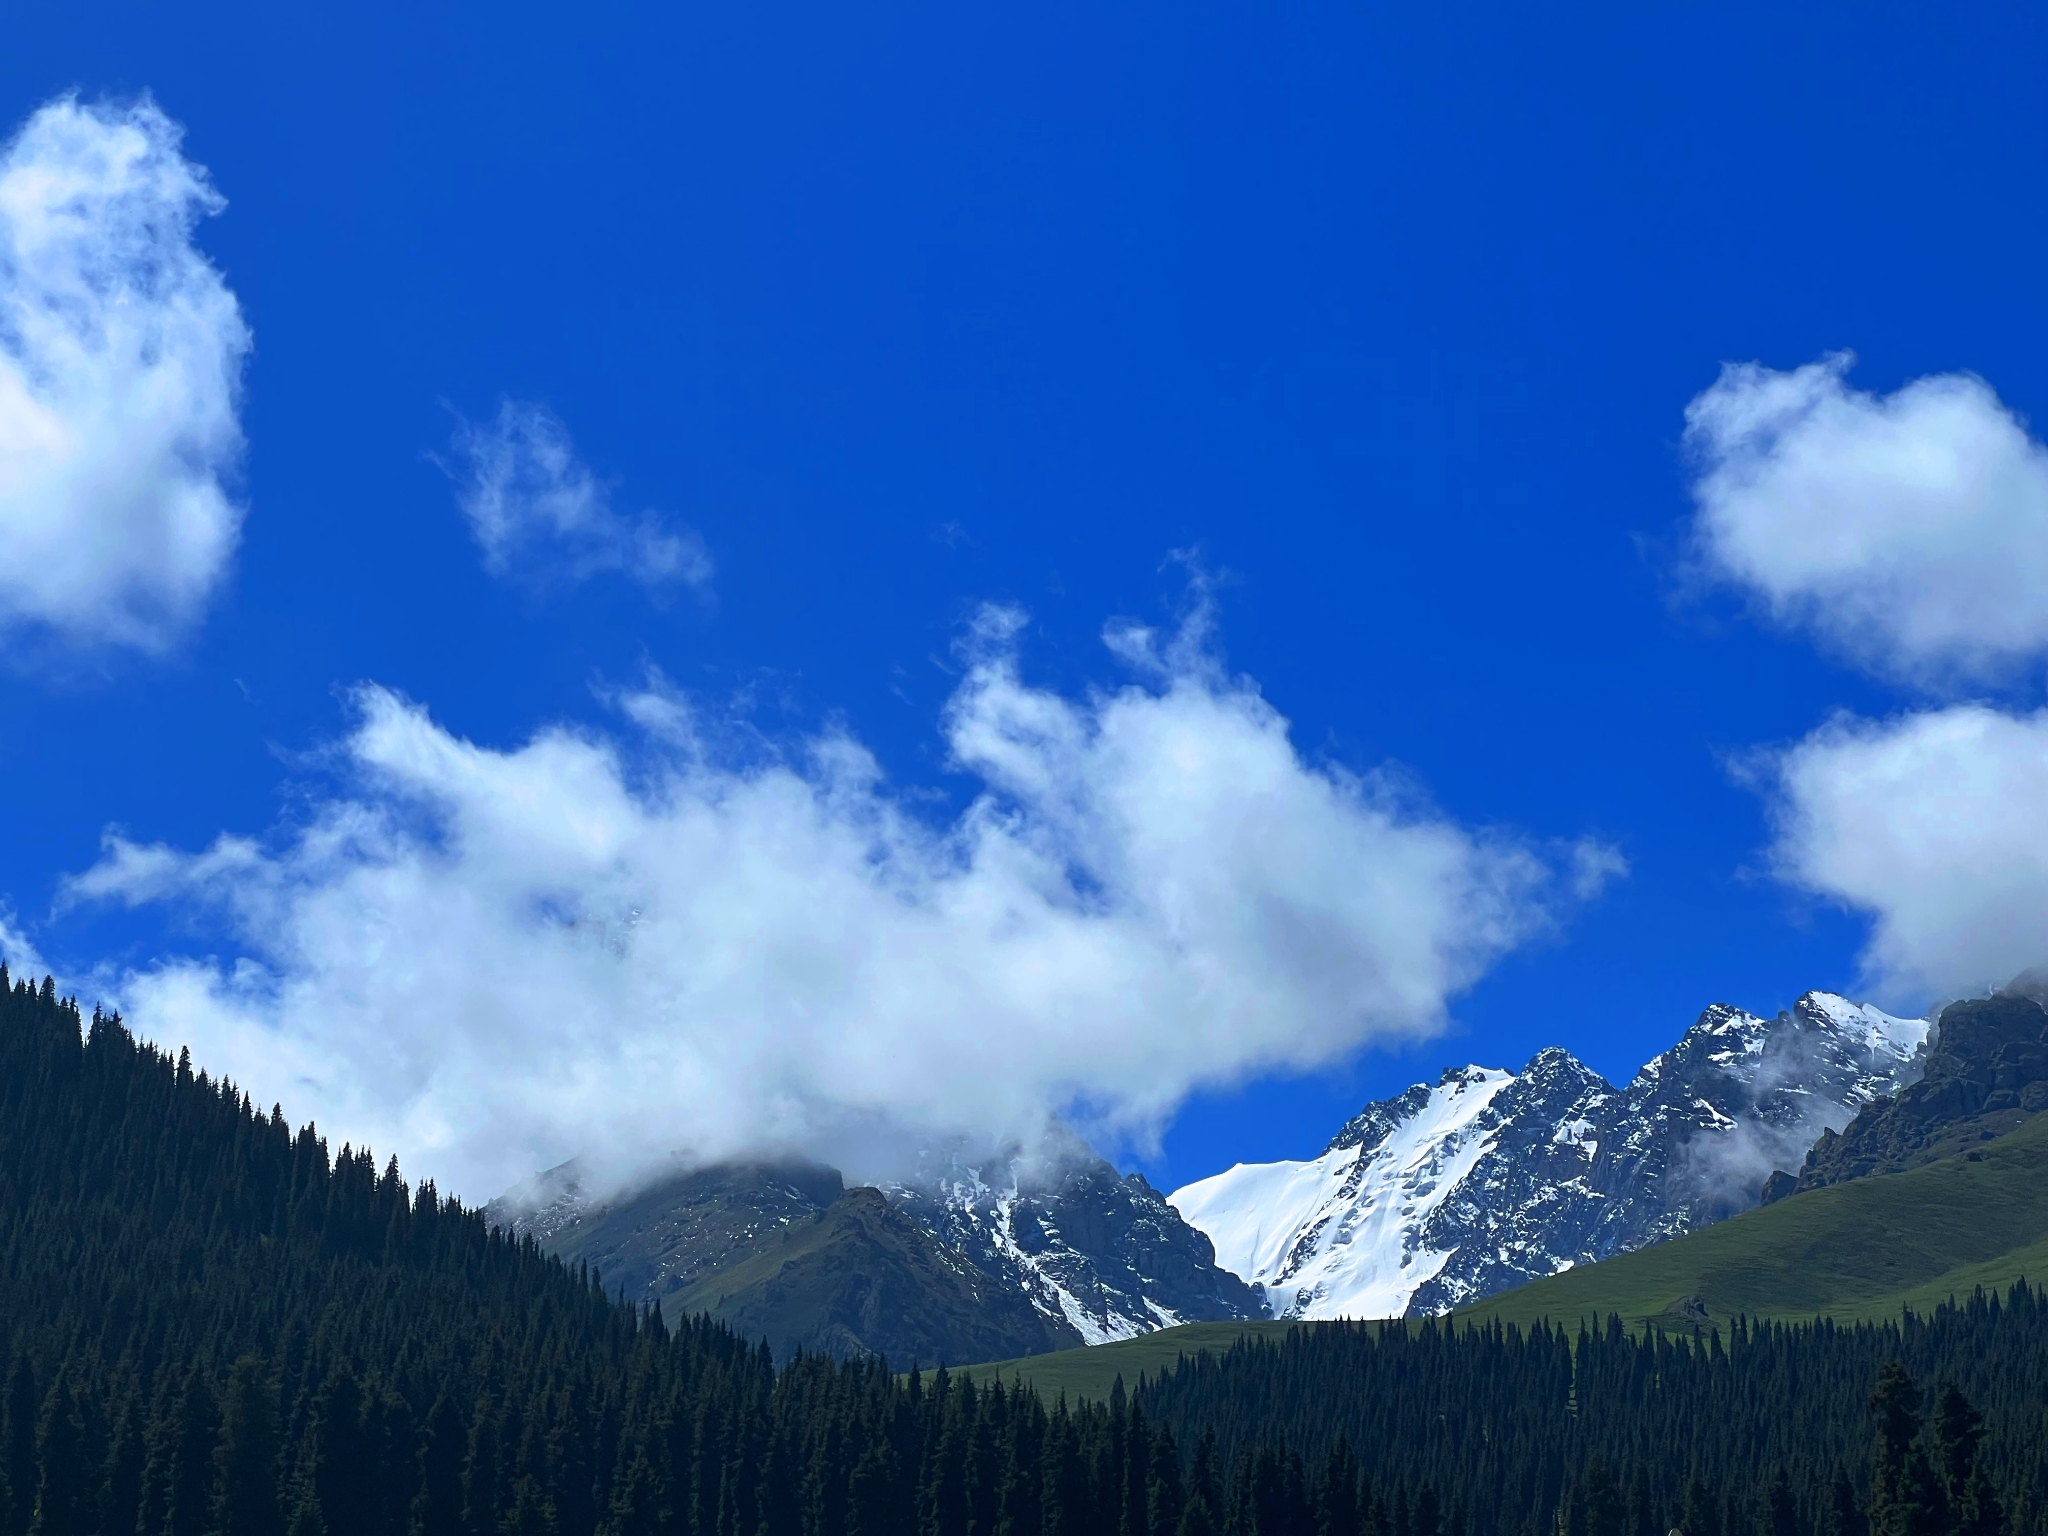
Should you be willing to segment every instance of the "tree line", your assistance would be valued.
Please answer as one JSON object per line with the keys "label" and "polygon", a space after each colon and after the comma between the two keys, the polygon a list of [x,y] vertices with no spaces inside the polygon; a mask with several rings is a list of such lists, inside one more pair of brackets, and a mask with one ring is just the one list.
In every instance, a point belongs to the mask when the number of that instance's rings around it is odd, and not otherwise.
{"label": "tree line", "polygon": [[811,1355],[784,1361],[703,1318],[672,1320],[606,1295],[600,1275],[564,1264],[359,1148],[340,1149],[132,1033],[0,968],[0,1536],[1207,1536],[1729,1536],[2048,1536],[2042,1520],[2048,1389],[2048,1304],[2027,1288],[1885,1327],[1737,1327],[1729,1336],[1335,1324],[1184,1362],[1099,1402],[1045,1401],[1027,1388]]}

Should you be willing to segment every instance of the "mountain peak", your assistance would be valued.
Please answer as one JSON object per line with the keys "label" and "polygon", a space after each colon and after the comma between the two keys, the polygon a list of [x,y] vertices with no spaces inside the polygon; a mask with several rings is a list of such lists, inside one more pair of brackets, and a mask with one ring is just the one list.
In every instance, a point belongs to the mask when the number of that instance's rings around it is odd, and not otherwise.
{"label": "mountain peak", "polygon": [[1368,1105],[1311,1161],[1238,1166],[1174,1192],[1168,1201],[1215,1242],[1219,1262],[1260,1286],[1279,1315],[1312,1318],[1435,1313],[1521,1283],[1684,1232],[1755,1204],[1772,1159],[1803,1152],[1826,1128],[1845,1125],[1864,1102],[1912,1077],[1924,1028],[1828,993],[1810,993],[1771,1020],[1726,1003],[1712,1005],[1622,1091],[1560,1046],[1539,1050],[1519,1073],[1470,1065],[1446,1069],[1437,1081]]}

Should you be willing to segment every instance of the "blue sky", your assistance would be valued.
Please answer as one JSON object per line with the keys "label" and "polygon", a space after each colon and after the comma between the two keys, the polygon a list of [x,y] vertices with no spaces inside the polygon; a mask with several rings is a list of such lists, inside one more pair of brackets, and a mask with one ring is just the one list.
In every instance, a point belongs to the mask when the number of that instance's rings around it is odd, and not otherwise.
{"label": "blue sky", "polygon": [[[219,440],[184,479],[219,488],[234,547],[128,631],[16,594],[0,688],[10,927],[85,995],[216,1045],[265,1099],[321,1077],[319,1027],[271,1057],[248,1034],[293,1000],[410,1039],[499,947],[421,949],[364,941],[361,964],[394,980],[336,1002],[333,956],[303,972],[308,923],[460,921],[462,891],[387,911],[305,850],[305,829],[365,803],[405,821],[363,733],[431,715],[407,751],[513,753],[565,722],[618,752],[625,807],[661,775],[668,708],[733,785],[835,733],[868,750],[897,812],[946,830],[997,782],[961,746],[978,708],[1065,706],[1084,733],[1105,726],[1093,688],[1205,699],[1242,726],[1248,683],[1287,724],[1302,784],[1399,771],[1397,824],[1453,834],[1507,910],[1489,938],[1444,928],[1446,1039],[1420,993],[1345,1026],[1309,1016],[1374,970],[1273,955],[1278,1025],[1245,1046],[1230,1013],[1188,1082],[1142,1052],[1094,1077],[1059,1034],[1029,1092],[1079,1095],[1167,1187],[1239,1160],[1309,1153],[1358,1105],[1456,1059],[1515,1065],[1552,1042],[1623,1078],[1717,999],[1773,1011],[1805,988],[1874,989],[1913,1011],[1998,964],[2048,957],[2036,864],[2000,877],[2021,924],[1989,950],[1958,948],[1970,885],[1971,848],[2022,842],[2046,790],[2033,772],[2048,575],[2029,562],[2038,470],[2022,423],[2048,420],[2039,82],[2048,22],[2031,7],[1043,7],[1007,14],[952,7],[205,8],[23,4],[0,54],[0,121],[10,133],[63,93],[124,109],[148,92],[227,204],[192,234],[254,342],[207,333],[238,392],[194,407]],[[1818,503],[1770,445],[1755,506],[1740,411],[1839,348],[1854,370],[1803,374],[1806,403],[1963,444],[1933,545],[1906,531],[1860,572],[1816,574],[1755,530]],[[1826,758],[1773,758],[1840,717],[1987,729],[2017,743],[1981,832],[1904,873],[1853,868],[1869,809]],[[362,1087],[327,1097],[414,1161],[486,1172],[562,1147],[561,1127],[432,1107],[410,1118]],[[958,1015],[946,1070],[901,1091],[951,1095],[1006,1054],[1001,999]],[[1810,441],[1820,483],[1876,487],[1838,514],[1853,523],[1914,475],[1842,438]],[[1096,867],[1089,816],[1047,832],[1085,905],[1144,861]],[[1894,391],[1962,373],[1987,387],[1913,416]],[[583,764],[519,760],[571,821]],[[1090,759],[1090,816],[1151,782]],[[1687,407],[1740,362],[1772,370],[1729,393],[1687,433]],[[136,526],[81,523],[57,490],[52,538],[134,539]],[[1151,668],[1102,644],[1118,620],[1155,627]],[[1200,880],[1209,822],[1176,830],[1175,879]],[[587,930],[574,880],[533,921]],[[254,840],[239,863],[191,864],[223,834]],[[1313,897],[1372,929],[1335,872]],[[1911,812],[1945,838],[1959,817],[1923,793]],[[512,1148],[471,1166],[449,1149],[464,1134]],[[617,1027],[632,990],[562,1030]],[[567,971],[544,1011],[529,1030],[579,1007]],[[767,1029],[725,997],[716,1031]],[[235,959],[255,955],[270,976],[235,991]],[[437,825],[404,846],[429,859],[454,832]],[[1169,655],[1191,611],[1213,627]],[[803,1115],[773,1092],[749,1113]]]}

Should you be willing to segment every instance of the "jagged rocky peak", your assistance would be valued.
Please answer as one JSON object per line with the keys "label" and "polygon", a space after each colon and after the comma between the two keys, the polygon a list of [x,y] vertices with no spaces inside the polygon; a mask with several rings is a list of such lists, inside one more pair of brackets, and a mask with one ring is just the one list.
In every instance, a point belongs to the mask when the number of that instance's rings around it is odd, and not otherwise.
{"label": "jagged rocky peak", "polygon": [[1242,1165],[1174,1192],[1170,1203],[1214,1240],[1222,1265],[1263,1286],[1277,1314],[1310,1318],[1437,1313],[1547,1274],[1660,1240],[1752,1206],[1774,1159],[1849,1121],[1859,1107],[1914,1076],[1926,1027],[1831,994],[1813,991],[1771,1020],[1723,1003],[1706,1009],[1678,1041],[1620,1090],[1562,1048],[1540,1050],[1518,1073],[1468,1065],[1364,1107],[1313,1161]]}
{"label": "jagged rocky peak", "polygon": [[1256,1290],[1218,1265],[1210,1239],[1194,1228],[1140,1175],[1123,1176],[1069,1133],[1055,1133],[1042,1148],[971,1161],[957,1152],[928,1158],[913,1177],[886,1187],[892,1199],[934,1233],[947,1247],[1020,1289],[1049,1317],[1061,1320],[1087,1343],[1108,1342],[1184,1322],[1234,1320],[1266,1316],[1265,1300]]}
{"label": "jagged rocky peak", "polygon": [[[1772,1177],[1768,1193],[1774,1197],[1878,1173],[1899,1171],[2006,1133],[2048,1108],[2048,1019],[2039,972],[2029,972],[1988,996],[1948,1004],[1920,1060],[1922,1070],[1887,1097],[1872,1095],[1847,1125],[1829,1128],[1800,1161],[1786,1161]],[[1784,1169],[1799,1167],[1796,1179]]]}
{"label": "jagged rocky peak", "polygon": [[1390,1316],[1413,1310],[1435,1310],[1554,1270],[1542,1256],[1532,1266],[1529,1228],[1549,1222],[1557,1189],[1583,1183],[1600,1145],[1599,1109],[1614,1096],[1612,1086],[1569,1053],[1555,1048],[1539,1053],[1520,1074],[1475,1065],[1449,1069],[1438,1080],[1366,1107],[1315,1161],[1240,1166],[1174,1193],[1171,1203],[1215,1239],[1221,1263],[1262,1284],[1277,1315],[1295,1317]]}

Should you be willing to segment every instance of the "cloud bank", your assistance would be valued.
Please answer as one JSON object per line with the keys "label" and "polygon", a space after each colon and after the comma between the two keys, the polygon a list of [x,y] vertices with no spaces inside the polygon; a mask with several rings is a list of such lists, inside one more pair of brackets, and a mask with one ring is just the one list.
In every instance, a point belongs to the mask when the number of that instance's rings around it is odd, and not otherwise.
{"label": "cloud bank", "polygon": [[[2048,653],[2048,452],[1975,376],[1924,377],[1885,397],[1849,389],[1846,352],[1789,372],[1732,364],[1687,410],[1687,442],[1697,457],[1695,545],[1715,573],[1750,590],[1776,619],[1810,629],[1826,645],[1883,675],[1926,691],[2019,680]],[[1788,883],[1869,915],[1872,927],[1863,958],[1868,981],[1887,997],[1922,1001],[1982,989],[2048,959],[2048,715],[1960,703],[1878,722],[1841,716],[1765,762],[1761,776],[1775,824],[1772,864]]]}
{"label": "cloud bank", "polygon": [[965,645],[967,668],[941,722],[953,765],[976,785],[965,811],[936,823],[885,783],[871,754],[845,735],[823,735],[783,760],[734,762],[720,755],[688,702],[659,683],[618,701],[628,724],[611,736],[555,728],[504,752],[463,741],[390,691],[363,688],[336,761],[341,787],[273,843],[228,836],[196,854],[109,837],[103,862],[70,883],[68,899],[174,903],[224,914],[235,952],[125,976],[117,990],[137,1027],[343,1135],[367,1138],[470,1195],[488,1195],[546,1163],[578,1152],[618,1172],[670,1152],[698,1160],[797,1149],[857,1164],[893,1138],[1033,1138],[1060,1111],[1094,1135],[1144,1140],[1192,1089],[1273,1068],[1313,1068],[1373,1042],[1423,1037],[1443,1026],[1446,1001],[1617,867],[1599,850],[1551,862],[1527,844],[1458,827],[1382,776],[1354,776],[1302,760],[1281,717],[1247,681],[1225,675],[1194,626],[1171,638],[1126,628],[1110,638],[1139,680],[1077,700],[1027,684],[1018,667],[1019,614],[987,610]]}
{"label": "cloud bank", "polygon": [[494,421],[476,424],[460,417],[447,456],[437,461],[457,482],[457,499],[492,575],[543,587],[575,583],[606,572],[626,575],[651,589],[677,584],[705,592],[711,584],[714,563],[696,533],[667,525],[650,511],[631,518],[613,509],[610,489],[577,456],[566,426],[541,404],[504,400]]}
{"label": "cloud bank", "polygon": [[40,109],[0,153],[0,625],[74,646],[164,651],[192,624],[228,567],[243,516],[227,490],[244,447],[237,417],[238,382],[251,341],[234,296],[191,239],[198,220],[223,208],[203,169],[182,158],[179,127],[147,100],[127,107],[89,106],[67,96]]}
{"label": "cloud bank", "polygon": [[1697,461],[1695,542],[1706,568],[1752,592],[1776,621],[1811,631],[1826,647],[1888,677],[1923,686],[2002,678],[2048,649],[2048,453],[1982,380],[1961,373],[1922,378],[1885,397],[1848,388],[1844,378],[1853,358],[1842,352],[1785,373],[1751,363],[1727,366],[1686,412],[1686,445]]}

